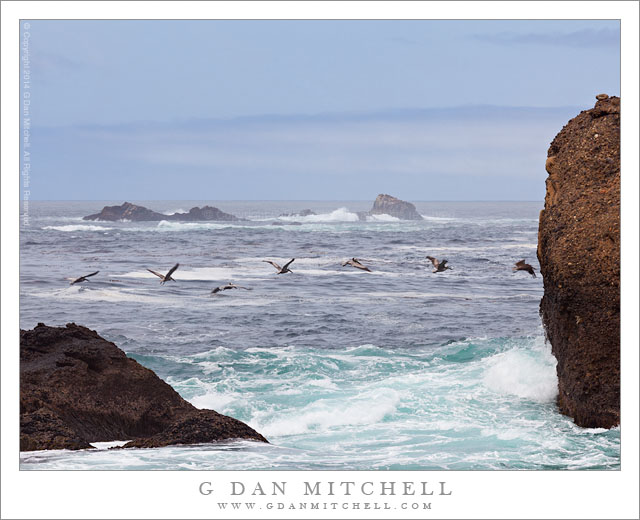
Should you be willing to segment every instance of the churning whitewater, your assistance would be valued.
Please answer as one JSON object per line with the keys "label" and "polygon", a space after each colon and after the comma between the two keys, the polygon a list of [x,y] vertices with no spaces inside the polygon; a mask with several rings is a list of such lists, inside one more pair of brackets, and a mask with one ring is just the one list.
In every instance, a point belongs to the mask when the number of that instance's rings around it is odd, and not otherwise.
{"label": "churning whitewater", "polygon": [[[556,411],[555,401],[557,384],[555,359],[545,341],[538,311],[543,280],[512,270],[513,263],[524,258],[537,270],[536,250],[539,203],[415,203],[424,221],[403,221],[383,214],[360,221],[357,212],[369,209],[369,202],[227,202],[193,201],[144,202],[145,206],[166,214],[205,203],[249,220],[234,222],[85,222],[81,218],[112,202],[31,202],[29,225],[21,228],[20,323],[22,329],[75,322],[93,329],[160,376],[196,407],[211,408],[247,423],[270,440],[270,445],[246,441],[146,449],[108,450],[119,443],[96,443],[96,450],[22,452],[21,469],[300,469],[331,470],[402,469],[620,469],[620,430],[582,429]],[[165,273],[179,261],[174,282],[162,284],[147,268]],[[452,269],[436,274],[426,255],[447,260]],[[264,259],[283,265],[294,257],[290,273],[279,275]],[[69,285],[67,278],[100,271],[83,284]],[[212,289],[232,282],[252,290],[229,290],[211,294]],[[370,268],[371,273],[341,264],[354,257]],[[316,215],[290,216],[309,207]]]}

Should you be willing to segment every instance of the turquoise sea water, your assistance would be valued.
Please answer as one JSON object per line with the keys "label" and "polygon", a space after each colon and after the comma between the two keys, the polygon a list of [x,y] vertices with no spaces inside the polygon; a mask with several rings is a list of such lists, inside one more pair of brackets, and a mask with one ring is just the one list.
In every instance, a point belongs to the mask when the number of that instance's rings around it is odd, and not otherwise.
{"label": "turquoise sea water", "polygon": [[[57,326],[72,321],[94,329],[155,372],[197,407],[210,408],[245,421],[268,438],[271,445],[242,441],[208,445],[138,450],[106,450],[111,444],[100,443],[97,450],[31,452],[21,454],[21,469],[533,469],[620,469],[620,430],[581,429],[557,412],[555,360],[544,340],[538,312],[543,280],[510,271],[514,261],[524,258],[537,268],[536,251],[538,203],[415,203],[425,221],[408,222],[382,216],[362,223],[354,212],[369,209],[370,202],[208,202],[251,221],[246,223],[85,222],[80,217],[100,210],[104,202],[33,203],[30,226],[21,231],[21,328],[32,328],[38,321]],[[163,271],[180,261],[175,283],[160,286],[146,268]],[[206,202],[145,202],[152,210],[173,212]],[[434,275],[425,255],[447,258],[454,270]],[[293,274],[279,275],[263,258],[283,263],[294,256]],[[91,283],[70,287],[64,278],[101,270]],[[210,295],[211,288],[231,281],[250,288]],[[370,274],[340,264],[354,255],[372,268]],[[319,214],[307,217],[278,217],[307,207]]]}

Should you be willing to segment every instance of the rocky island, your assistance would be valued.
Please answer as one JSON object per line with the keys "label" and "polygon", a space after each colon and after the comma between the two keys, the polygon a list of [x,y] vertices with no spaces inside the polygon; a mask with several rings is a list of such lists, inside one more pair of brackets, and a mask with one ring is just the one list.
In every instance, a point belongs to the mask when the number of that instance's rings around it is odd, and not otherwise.
{"label": "rocky island", "polygon": [[98,213],[83,217],[83,220],[117,221],[121,220],[138,221],[160,221],[164,220],[171,221],[237,221],[242,220],[235,216],[224,212],[215,207],[208,206],[191,208],[188,213],[174,213],[170,215],[166,215],[125,201],[121,206],[106,206]]}
{"label": "rocky island", "polygon": [[620,423],[620,98],[600,94],[594,108],[582,112],[570,121],[554,139],[548,151],[545,207],[539,216],[538,257],[544,279],[544,294],[540,306],[545,331],[557,361],[558,391],[557,403],[561,412],[572,417],[579,426],[610,428]]}
{"label": "rocky island", "polygon": [[413,204],[399,199],[395,197],[385,194],[379,194],[373,204],[373,206],[369,213],[372,215],[386,214],[403,220],[423,220],[423,218],[417,211]]}
{"label": "rocky island", "polygon": [[154,447],[181,444],[207,443],[228,439],[246,439],[267,442],[263,436],[242,422],[211,410],[198,409],[186,401],[169,385],[163,381],[153,372],[127,356],[114,344],[100,337],[95,331],[72,323],[62,327],[51,327],[40,323],[32,330],[20,330],[20,451],[51,449],[81,449],[92,448],[91,442],[122,440],[132,440],[123,447]]}

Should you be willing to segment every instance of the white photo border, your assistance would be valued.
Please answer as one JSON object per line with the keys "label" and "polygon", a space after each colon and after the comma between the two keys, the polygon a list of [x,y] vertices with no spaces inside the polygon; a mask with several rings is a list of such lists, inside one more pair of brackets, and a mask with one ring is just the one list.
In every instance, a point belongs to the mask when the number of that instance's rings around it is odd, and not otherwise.
{"label": "white photo border", "polygon": [[[2,265],[2,336],[2,518],[446,518],[638,518],[638,170],[638,2],[569,1],[559,2],[400,2],[378,1],[328,2],[172,2],[19,2],[2,2]],[[19,49],[19,20],[39,19],[187,19],[621,19],[622,179],[622,413],[622,469],[618,471],[384,471],[321,471],[181,472],[165,471],[19,471],[18,451],[19,319],[18,299],[19,233],[18,79]],[[309,510],[267,509],[266,503],[309,501],[303,494],[305,482],[373,482],[379,488],[381,482],[445,482],[449,496],[416,497],[396,496],[322,497],[322,501],[388,503],[398,509],[366,509]],[[232,481],[244,482],[249,490],[256,483],[287,482],[287,498],[269,496],[256,499],[262,510],[219,510],[217,502],[235,499],[230,494]],[[402,509],[401,502],[431,502],[431,510]],[[199,492],[202,482],[209,482],[214,491],[208,496]]]}

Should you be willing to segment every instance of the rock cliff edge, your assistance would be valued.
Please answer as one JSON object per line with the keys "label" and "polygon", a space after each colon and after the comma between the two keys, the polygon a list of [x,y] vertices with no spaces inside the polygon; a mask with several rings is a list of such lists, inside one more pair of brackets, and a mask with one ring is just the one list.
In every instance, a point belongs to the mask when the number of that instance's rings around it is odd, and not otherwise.
{"label": "rock cliff edge", "polygon": [[540,306],[545,331],[557,361],[558,387],[558,405],[561,412],[572,417],[579,426],[610,428],[620,423],[620,98],[599,95],[594,108],[584,111],[568,122],[551,144],[546,162],[547,177],[545,205],[540,215],[538,245],[538,256],[544,281],[544,294]]}
{"label": "rock cliff edge", "polygon": [[242,422],[211,410],[199,410],[189,403],[153,372],[130,358],[114,344],[100,337],[95,331],[71,323],[64,327],[51,327],[41,324],[29,331],[20,330],[20,451],[51,449],[83,449],[92,447],[90,443],[101,441],[131,440],[125,447],[153,447],[174,444],[207,443],[226,439],[241,438],[266,442],[263,436]]}

